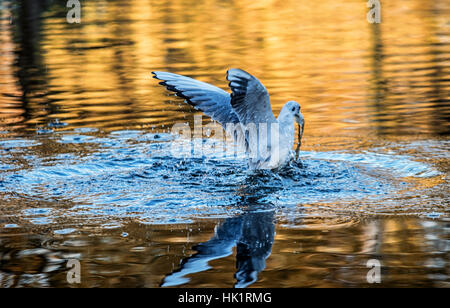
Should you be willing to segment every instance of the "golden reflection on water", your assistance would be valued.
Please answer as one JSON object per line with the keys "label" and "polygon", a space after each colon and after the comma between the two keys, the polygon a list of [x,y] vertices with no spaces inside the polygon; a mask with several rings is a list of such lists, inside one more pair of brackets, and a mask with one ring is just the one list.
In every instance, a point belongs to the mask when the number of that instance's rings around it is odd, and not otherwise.
{"label": "golden reflection on water", "polygon": [[[382,4],[382,24],[369,24],[366,19],[367,7],[360,1],[258,1],[222,2],[218,1],[84,1],[82,8],[83,15],[81,24],[68,24],[65,20],[65,8],[54,5],[40,10],[29,3],[25,14],[42,16],[42,21],[24,25],[23,20],[30,16],[22,16],[9,5],[2,20],[2,82],[1,123],[8,129],[25,125],[33,129],[58,119],[74,126],[102,127],[111,130],[122,128],[161,127],[185,119],[192,120],[192,110],[167,94],[150,76],[151,70],[165,70],[191,76],[227,89],[224,73],[231,66],[246,69],[261,79],[270,92],[275,114],[290,98],[301,102],[308,127],[306,134],[311,136],[384,134],[397,135],[428,133],[449,134],[449,24],[449,6],[447,2],[417,0],[406,3],[399,1]],[[8,15],[12,15],[14,22],[10,25]],[[17,63],[26,64],[18,68]]]}
{"label": "golden reflection on water", "polygon": [[[303,0],[227,1],[212,0],[192,1],[82,1],[82,24],[68,24],[65,20],[65,5],[56,4],[39,6],[32,0],[22,2],[22,10],[5,0],[0,22],[0,134],[28,131],[34,132],[56,120],[68,124],[64,130],[76,127],[94,127],[107,131],[138,128],[163,130],[178,121],[192,121],[196,112],[165,92],[149,74],[154,70],[164,70],[191,76],[227,89],[225,73],[228,68],[239,67],[256,75],[269,89],[275,114],[289,99],[300,101],[306,119],[305,148],[326,149],[365,149],[373,135],[400,139],[405,135],[449,135],[450,111],[450,3],[443,0],[382,1],[382,24],[372,25],[366,21],[366,1]],[[360,220],[351,216],[331,223],[321,216],[299,225],[307,230],[298,230],[278,224],[272,253],[256,286],[350,286],[364,284],[365,262],[369,255],[383,255],[391,271],[389,284],[403,286],[402,278],[411,283],[418,274],[417,285],[446,285],[425,275],[421,267],[437,258],[448,259],[448,250],[432,246],[437,242],[448,242],[445,223],[412,218]],[[111,232],[113,236],[103,242],[97,237],[41,235],[65,227],[64,223],[41,227],[21,220],[20,215],[12,215],[7,218],[0,217],[0,224],[13,223],[26,227],[23,232],[27,236],[13,235],[1,249],[22,250],[35,247],[29,240],[30,233],[48,246],[48,253],[60,249],[70,253],[83,253],[86,264],[83,275],[91,278],[86,286],[159,286],[162,278],[190,252],[192,244],[208,240],[217,221],[206,220],[186,239],[188,232],[178,225],[148,226],[132,222],[122,229],[129,233],[129,241],[108,230],[92,226],[92,234]],[[46,257],[29,257],[1,266],[4,271],[0,285],[4,286],[9,276],[19,273],[38,274]],[[64,145],[43,138],[34,153],[45,158],[52,149],[55,153],[96,151],[94,146]],[[235,259],[229,257],[214,262],[214,286],[231,286],[233,278],[227,269],[235,267]],[[444,176],[414,180],[415,185],[425,188],[443,184]],[[193,277],[193,286],[211,286],[211,277],[205,272]],[[2,213],[19,210],[24,205],[2,201]],[[30,200],[31,207],[57,208],[63,205]],[[448,171],[448,153],[439,157],[440,170]],[[48,284],[66,286],[63,273]],[[428,160],[427,151],[410,150],[422,160]],[[434,267],[440,276],[445,271],[445,265]],[[441,191],[438,200],[445,200],[447,192]],[[337,266],[350,263],[352,270]],[[69,200],[63,204],[68,208],[74,206]],[[169,245],[174,252],[167,253]]]}
{"label": "golden reflection on water", "polygon": [[[14,229],[15,236],[6,236],[10,231],[6,231],[0,253],[5,256],[0,273],[0,286],[7,287],[158,287],[166,275],[179,267],[183,257],[195,254],[194,244],[208,241],[221,221],[209,220],[186,225],[149,226],[133,222],[125,223],[120,226],[99,231],[94,225],[89,235],[71,235],[47,234],[46,227],[34,226],[35,233],[25,235]],[[412,218],[375,219],[346,227],[327,230],[315,229],[301,231],[278,226],[270,257],[266,261],[266,267],[252,287],[369,287],[366,278],[368,270],[365,263],[372,258],[381,258],[383,266],[382,287],[448,287],[446,276],[446,250],[448,246],[444,226],[441,222],[423,221]],[[187,286],[206,287],[232,287],[236,281],[233,275],[236,270],[236,251],[230,255],[210,262],[211,269],[190,275]],[[81,256],[81,285],[71,285],[66,282],[65,259]],[[37,249],[35,243],[40,243]]]}

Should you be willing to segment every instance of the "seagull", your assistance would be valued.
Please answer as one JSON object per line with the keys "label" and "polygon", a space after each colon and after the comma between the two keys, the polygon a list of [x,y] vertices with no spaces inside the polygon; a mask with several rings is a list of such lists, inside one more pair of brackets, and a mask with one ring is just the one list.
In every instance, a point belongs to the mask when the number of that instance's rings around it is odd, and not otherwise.
{"label": "seagull", "polygon": [[187,103],[222,125],[226,132],[233,136],[235,141],[248,155],[250,169],[278,169],[284,166],[294,157],[292,148],[294,144],[295,134],[294,120],[299,125],[297,156],[303,133],[305,120],[301,112],[300,104],[295,101],[290,101],[285,104],[276,119],[272,111],[269,94],[264,85],[255,77],[241,69],[232,68],[227,71],[226,78],[229,82],[231,94],[224,90],[210,84],[193,79],[189,77],[167,72],[157,71],[152,72],[153,78],[161,80],[160,84],[164,86],[170,91],[175,92],[176,96],[184,98]]}

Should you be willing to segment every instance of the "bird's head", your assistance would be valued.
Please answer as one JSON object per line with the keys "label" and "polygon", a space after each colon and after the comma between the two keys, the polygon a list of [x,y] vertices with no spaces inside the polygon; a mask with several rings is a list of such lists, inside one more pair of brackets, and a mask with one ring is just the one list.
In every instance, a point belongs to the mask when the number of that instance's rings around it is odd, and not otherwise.
{"label": "bird's head", "polygon": [[304,125],[304,118],[301,112],[301,107],[299,103],[295,101],[288,101],[283,107],[280,113],[279,118],[281,120],[287,120],[294,119],[297,123],[298,125],[303,127]]}
{"label": "bird's head", "polygon": [[283,107],[278,118],[279,122],[289,121],[286,123],[293,123],[293,121],[297,122],[298,126],[298,142],[297,153],[300,147],[304,130],[305,121],[303,116],[301,112],[301,107],[299,103],[295,101],[288,101]]}

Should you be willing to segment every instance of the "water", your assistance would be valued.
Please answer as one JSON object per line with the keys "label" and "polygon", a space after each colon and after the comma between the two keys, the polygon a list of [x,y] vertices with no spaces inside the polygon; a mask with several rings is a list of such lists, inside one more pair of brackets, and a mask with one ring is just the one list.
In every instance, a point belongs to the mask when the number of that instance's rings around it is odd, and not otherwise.
{"label": "water", "polygon": [[[0,42],[0,286],[5,287],[34,286],[100,286],[277,287],[372,286],[366,281],[368,259],[380,260],[382,286],[449,286],[449,122],[450,7],[446,1],[416,1],[382,4],[382,24],[372,25],[366,21],[366,4],[359,1],[294,1],[238,2],[208,1],[97,1],[82,1],[82,24],[66,24],[65,1],[1,1]],[[224,74],[229,67],[240,67],[258,76],[270,92],[275,115],[286,101],[294,99],[301,103],[306,122],[300,162],[294,162],[279,172],[249,172],[242,157],[225,157],[210,151],[201,156],[176,157],[171,126],[179,122],[193,125],[195,111],[165,91],[149,76],[152,70],[164,70],[188,75],[227,89]],[[68,285],[66,263],[73,258],[81,261],[81,285]],[[204,136],[191,145],[214,143],[218,140]]]}

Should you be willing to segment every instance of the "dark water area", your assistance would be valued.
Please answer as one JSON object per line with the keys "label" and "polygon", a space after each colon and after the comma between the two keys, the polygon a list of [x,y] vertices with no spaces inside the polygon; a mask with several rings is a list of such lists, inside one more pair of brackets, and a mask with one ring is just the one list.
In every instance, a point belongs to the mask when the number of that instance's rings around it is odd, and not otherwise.
{"label": "dark water area", "polygon": [[[318,287],[449,287],[450,221],[449,217],[450,131],[450,7],[448,1],[396,1],[382,4],[382,23],[368,24],[366,2],[357,1],[251,1],[82,1],[81,24],[71,24],[66,21],[66,1],[21,1],[0,1],[0,287]],[[179,122],[194,126],[194,116],[201,114],[168,93],[151,76],[151,70],[170,71],[212,83],[228,91],[224,73],[231,67],[243,68],[258,77],[268,89],[276,116],[285,102],[292,99],[300,102],[306,122],[300,159],[277,171],[250,172],[242,155],[229,157],[211,149],[220,142],[217,135],[209,136],[206,130],[197,138],[178,144],[171,128]],[[67,262],[76,259],[81,263],[81,284],[67,282]],[[369,284],[367,261],[378,260],[381,265],[381,284]],[[191,155],[198,145],[205,150],[199,155]],[[202,124],[211,123],[206,116]]]}

